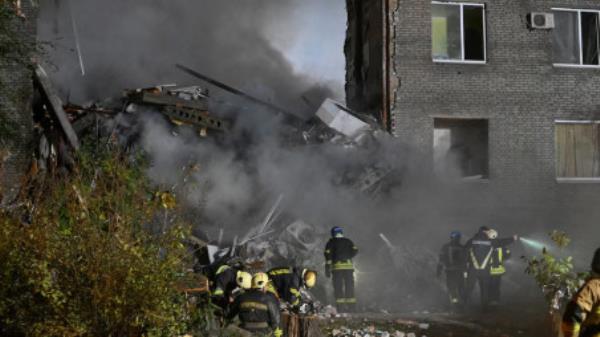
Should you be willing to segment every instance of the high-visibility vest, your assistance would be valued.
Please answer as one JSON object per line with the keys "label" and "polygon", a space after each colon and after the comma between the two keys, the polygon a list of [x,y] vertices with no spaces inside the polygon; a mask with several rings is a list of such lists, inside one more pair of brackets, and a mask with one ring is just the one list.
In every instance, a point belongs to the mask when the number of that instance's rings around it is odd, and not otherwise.
{"label": "high-visibility vest", "polygon": [[495,260],[490,269],[490,274],[493,275],[500,275],[505,274],[506,270],[503,264],[504,260],[504,249],[501,247],[493,249],[496,255],[495,256]]}

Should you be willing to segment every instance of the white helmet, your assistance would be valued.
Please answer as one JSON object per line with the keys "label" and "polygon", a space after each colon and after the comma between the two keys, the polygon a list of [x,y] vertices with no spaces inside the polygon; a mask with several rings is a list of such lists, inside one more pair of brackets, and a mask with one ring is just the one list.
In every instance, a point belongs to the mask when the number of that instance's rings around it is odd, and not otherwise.
{"label": "white helmet", "polygon": [[489,239],[493,239],[492,240],[497,238],[498,236],[498,232],[496,230],[492,229],[491,229],[486,232]]}

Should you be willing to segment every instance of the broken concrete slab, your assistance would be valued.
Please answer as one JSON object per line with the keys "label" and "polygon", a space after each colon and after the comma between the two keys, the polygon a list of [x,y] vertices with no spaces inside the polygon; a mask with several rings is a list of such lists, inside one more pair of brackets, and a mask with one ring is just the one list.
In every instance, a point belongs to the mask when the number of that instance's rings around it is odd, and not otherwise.
{"label": "broken concrete slab", "polygon": [[355,116],[354,113],[342,104],[334,100],[328,98],[322,103],[315,115],[328,126],[332,129],[354,141],[359,141],[362,136],[372,130],[371,125],[360,119]]}

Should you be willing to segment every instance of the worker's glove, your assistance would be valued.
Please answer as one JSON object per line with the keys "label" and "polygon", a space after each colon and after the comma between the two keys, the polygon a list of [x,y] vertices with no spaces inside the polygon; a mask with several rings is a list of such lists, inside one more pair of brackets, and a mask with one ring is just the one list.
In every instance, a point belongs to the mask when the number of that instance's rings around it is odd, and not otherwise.
{"label": "worker's glove", "polygon": [[325,276],[328,278],[332,277],[331,276],[331,269],[330,265],[326,265],[325,270]]}
{"label": "worker's glove", "polygon": [[274,331],[273,336],[276,337],[282,337],[283,335],[283,330],[279,328],[276,328]]}

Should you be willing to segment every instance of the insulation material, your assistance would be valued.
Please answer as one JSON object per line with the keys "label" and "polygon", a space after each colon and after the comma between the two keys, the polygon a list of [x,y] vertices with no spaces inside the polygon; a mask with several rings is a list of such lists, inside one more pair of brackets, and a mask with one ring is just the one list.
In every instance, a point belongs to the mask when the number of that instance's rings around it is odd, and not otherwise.
{"label": "insulation material", "polygon": [[351,111],[340,103],[330,99],[326,99],[318,110],[316,115],[322,121],[331,128],[347,137],[351,139],[356,140],[371,130],[371,126],[367,123],[363,121],[351,114]]}

